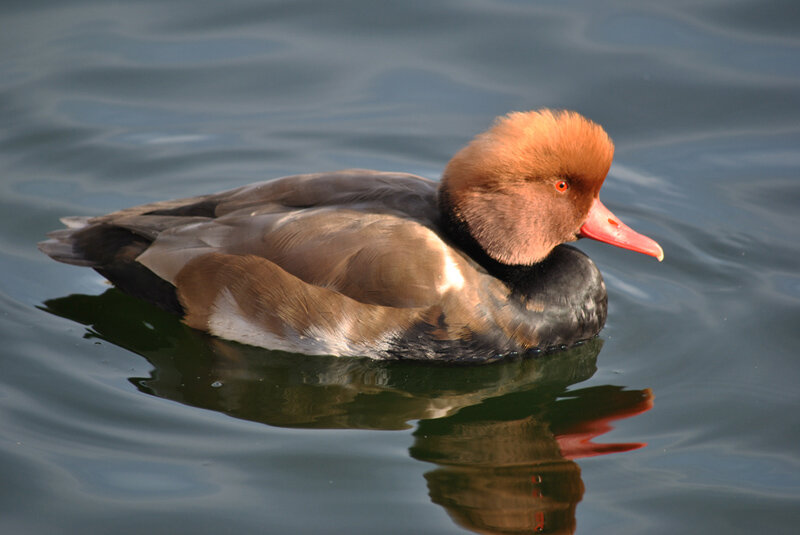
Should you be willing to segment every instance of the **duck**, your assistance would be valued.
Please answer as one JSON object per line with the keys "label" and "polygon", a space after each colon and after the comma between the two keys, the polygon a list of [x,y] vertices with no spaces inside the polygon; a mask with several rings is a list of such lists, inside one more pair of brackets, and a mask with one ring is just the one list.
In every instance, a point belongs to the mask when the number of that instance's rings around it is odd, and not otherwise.
{"label": "duck", "polygon": [[65,228],[51,232],[38,248],[57,261],[92,268],[122,291],[181,316],[184,324],[219,338],[253,346],[293,353],[452,362],[486,362],[568,348],[596,337],[607,321],[607,292],[600,270],[588,256],[568,243],[585,237],[662,259],[664,254],[658,243],[628,227],[599,200],[599,192],[611,166],[615,145],[602,127],[574,111],[541,109],[502,115],[450,159],[438,181],[406,173],[355,169],[288,176],[201,196],[150,203],[99,216],[62,218]]}

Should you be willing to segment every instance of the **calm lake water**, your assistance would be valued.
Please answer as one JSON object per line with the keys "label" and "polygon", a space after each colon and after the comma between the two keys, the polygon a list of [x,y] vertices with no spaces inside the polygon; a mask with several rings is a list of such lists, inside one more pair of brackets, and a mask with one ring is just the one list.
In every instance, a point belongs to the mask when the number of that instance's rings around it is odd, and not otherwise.
{"label": "calm lake water", "polygon": [[[534,533],[796,533],[800,522],[800,368],[797,361],[800,323],[800,12],[795,1],[561,2],[493,1],[379,2],[353,1],[3,2],[0,8],[0,379],[0,533]],[[65,215],[96,215],[142,202],[207,193],[280,175],[354,167],[412,172],[436,179],[451,155],[498,114],[544,106],[574,109],[603,124],[617,144],[616,158],[602,200],[631,226],[662,243],[665,262],[595,243],[578,244],[597,262],[609,286],[610,319],[599,339],[576,350],[527,361],[458,368],[293,355],[229,344],[186,328],[177,319],[117,292],[90,270],[54,263],[34,246]]]}

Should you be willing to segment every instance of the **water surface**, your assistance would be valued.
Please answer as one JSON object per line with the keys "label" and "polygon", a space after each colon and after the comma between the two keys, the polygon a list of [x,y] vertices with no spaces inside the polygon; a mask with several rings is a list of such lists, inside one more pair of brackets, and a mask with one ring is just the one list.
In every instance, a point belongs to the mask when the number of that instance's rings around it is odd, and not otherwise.
{"label": "water surface", "polygon": [[[800,244],[796,235],[800,190],[800,15],[793,2],[519,2],[515,1],[421,2],[107,2],[4,3],[0,10],[0,334],[0,468],[0,531],[11,533],[448,533],[481,532],[676,533],[793,533],[800,519],[798,326],[800,322]],[[662,243],[665,263],[593,242],[578,244],[597,262],[609,287],[609,321],[599,339],[564,354],[488,366],[460,368],[303,356],[254,349],[206,337],[156,309],[111,289],[92,271],[51,262],[34,245],[66,215],[94,215],[153,200],[207,193],[281,175],[355,167],[412,172],[436,179],[452,154],[500,113],[546,106],[574,109],[603,124],[617,144],[615,161],[602,200],[628,224]]]}

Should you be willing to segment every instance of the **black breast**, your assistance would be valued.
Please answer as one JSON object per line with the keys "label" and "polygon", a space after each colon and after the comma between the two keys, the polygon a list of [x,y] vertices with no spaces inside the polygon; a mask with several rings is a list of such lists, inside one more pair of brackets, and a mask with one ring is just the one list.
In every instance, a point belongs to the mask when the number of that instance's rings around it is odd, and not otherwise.
{"label": "black breast", "polygon": [[533,266],[506,266],[501,269],[506,272],[498,274],[512,289],[510,303],[520,309],[519,313],[529,316],[532,323],[536,325],[536,332],[541,349],[573,344],[593,337],[603,328],[607,315],[607,291],[600,272],[592,260],[580,250],[567,245],[560,245],[543,261]]}
{"label": "black breast", "polygon": [[[511,292],[502,296],[487,290],[483,298],[488,306],[504,312],[498,316],[524,335],[515,337],[507,336],[509,325],[489,327],[486,331],[473,332],[455,339],[441,339],[434,332],[446,330],[447,318],[442,314],[439,327],[422,321],[400,336],[393,348],[386,353],[388,358],[431,360],[447,362],[489,362],[515,356],[535,356],[545,352],[567,348],[596,336],[604,325],[607,314],[607,293],[601,274],[591,259],[576,248],[561,244],[545,260],[533,266],[516,266],[504,265],[485,259],[484,267],[495,277],[505,282]],[[519,340],[530,341],[523,344]]]}

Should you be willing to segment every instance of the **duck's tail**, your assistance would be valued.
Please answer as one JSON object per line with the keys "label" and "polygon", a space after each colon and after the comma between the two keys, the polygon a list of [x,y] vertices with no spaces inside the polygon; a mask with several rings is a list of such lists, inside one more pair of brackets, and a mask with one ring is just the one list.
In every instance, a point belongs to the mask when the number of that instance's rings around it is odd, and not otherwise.
{"label": "duck's tail", "polygon": [[135,259],[153,242],[152,238],[115,224],[105,218],[75,217],[67,217],[60,220],[67,227],[47,233],[49,239],[38,244],[40,250],[55,260],[77,266],[90,267],[105,277],[122,291],[151,302],[165,310],[182,315],[184,310],[177,297],[174,286],[156,275]]}

